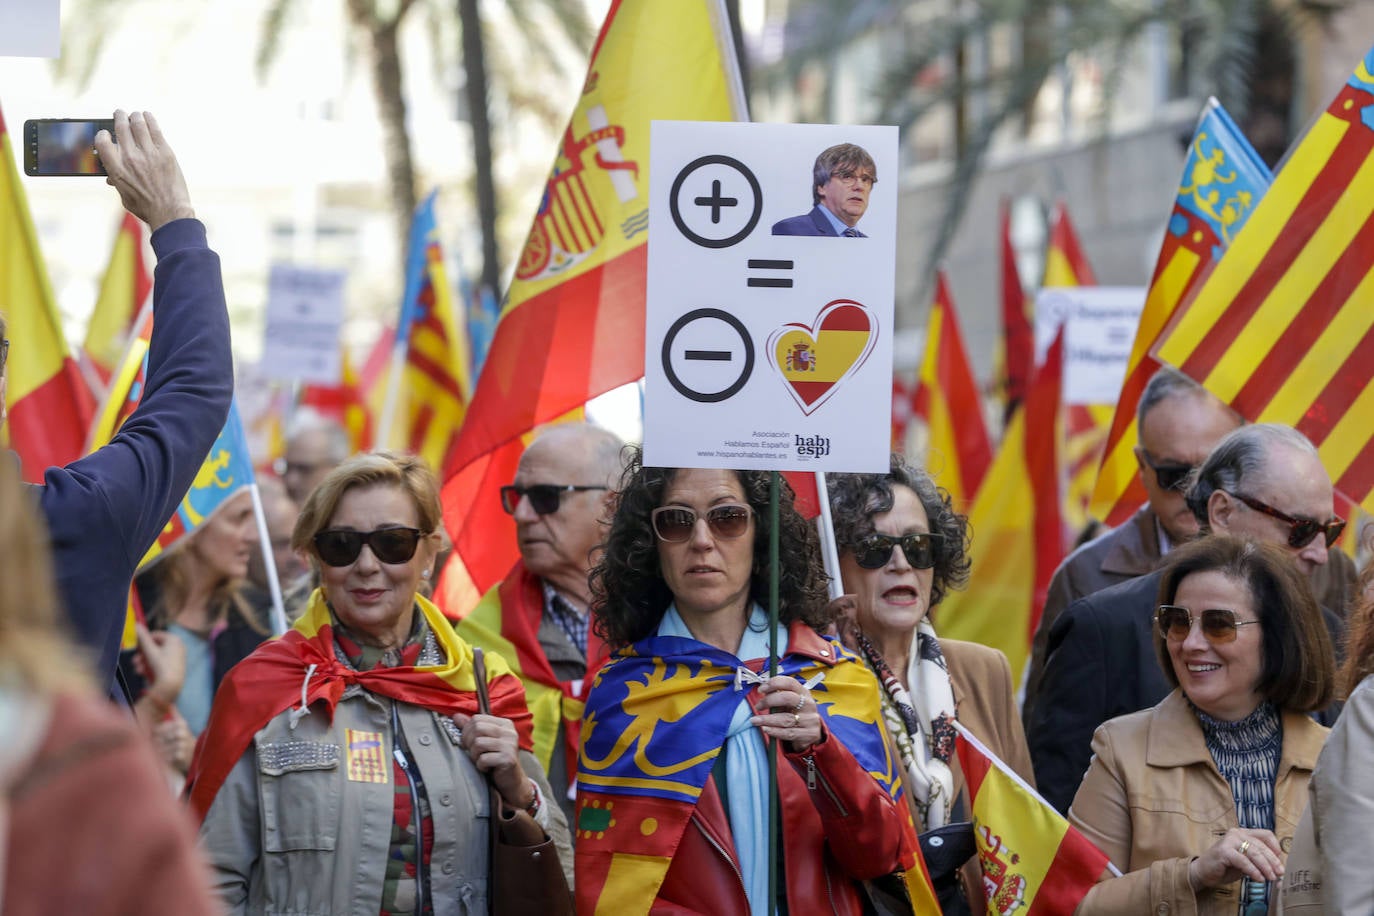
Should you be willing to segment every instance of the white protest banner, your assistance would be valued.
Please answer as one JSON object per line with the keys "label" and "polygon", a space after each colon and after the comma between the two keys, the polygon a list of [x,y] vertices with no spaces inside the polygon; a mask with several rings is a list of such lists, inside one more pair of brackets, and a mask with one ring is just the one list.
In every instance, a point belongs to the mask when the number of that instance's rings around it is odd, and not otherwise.
{"label": "white protest banner", "polygon": [[1075,405],[1114,404],[1121,392],[1130,353],[1146,294],[1145,287],[1052,287],[1041,289],[1035,303],[1036,362],[1042,359],[1060,325],[1067,321],[1064,355],[1063,403]]}
{"label": "white protest banner", "polygon": [[[897,181],[897,130],[893,127],[655,121],[651,133],[644,446],[647,465],[741,469],[874,472],[887,470],[890,432]],[[813,175],[818,164],[827,177],[818,188]]]}
{"label": "white protest banner", "polygon": [[56,58],[60,56],[60,0],[0,0],[0,56]]}
{"label": "white protest banner", "polygon": [[270,273],[262,364],[264,374],[275,379],[337,386],[341,376],[340,331],[344,316],[344,294],[345,272],[274,263]]}

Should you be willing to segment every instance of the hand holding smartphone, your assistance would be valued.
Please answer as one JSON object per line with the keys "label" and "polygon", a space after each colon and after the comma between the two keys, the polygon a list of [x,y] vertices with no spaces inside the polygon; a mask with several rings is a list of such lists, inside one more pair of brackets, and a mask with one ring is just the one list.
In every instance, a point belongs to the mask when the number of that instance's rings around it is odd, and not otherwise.
{"label": "hand holding smartphone", "polygon": [[114,120],[107,119],[39,119],[27,120],[24,125],[24,151],[25,173],[31,176],[106,176],[106,170],[95,150],[94,139],[99,130],[109,130],[114,137]]}

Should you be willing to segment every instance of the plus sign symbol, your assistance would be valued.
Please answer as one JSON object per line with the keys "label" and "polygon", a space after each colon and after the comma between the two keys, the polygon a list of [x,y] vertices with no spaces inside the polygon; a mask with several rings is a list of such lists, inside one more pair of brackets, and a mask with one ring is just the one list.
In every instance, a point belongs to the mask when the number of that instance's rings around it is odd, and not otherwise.
{"label": "plus sign symbol", "polygon": [[694,160],[679,171],[672,185],[669,202],[672,219],[677,228],[688,239],[699,246],[716,249],[728,248],[744,240],[757,226],[762,210],[762,195],[759,182],[750,169],[737,159],[722,155],[707,155]]}

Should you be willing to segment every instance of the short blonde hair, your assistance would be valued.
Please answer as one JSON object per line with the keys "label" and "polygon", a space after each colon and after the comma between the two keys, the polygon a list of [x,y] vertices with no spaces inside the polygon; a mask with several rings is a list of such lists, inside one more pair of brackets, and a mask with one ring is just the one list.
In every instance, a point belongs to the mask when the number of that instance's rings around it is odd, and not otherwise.
{"label": "short blonde hair", "polygon": [[329,473],[306,499],[292,533],[291,547],[316,559],[313,543],[315,536],[328,526],[344,494],[352,489],[379,486],[397,487],[408,495],[416,507],[420,532],[426,537],[440,530],[442,518],[437,481],[425,461],[417,456],[387,451],[378,451],[351,456]]}
{"label": "short blonde hair", "polygon": [[12,686],[41,693],[51,693],[90,686],[90,677],[80,661],[80,651],[70,639],[60,611],[57,587],[53,572],[48,531],[38,511],[32,494],[21,483],[17,462],[0,455],[0,676]]}

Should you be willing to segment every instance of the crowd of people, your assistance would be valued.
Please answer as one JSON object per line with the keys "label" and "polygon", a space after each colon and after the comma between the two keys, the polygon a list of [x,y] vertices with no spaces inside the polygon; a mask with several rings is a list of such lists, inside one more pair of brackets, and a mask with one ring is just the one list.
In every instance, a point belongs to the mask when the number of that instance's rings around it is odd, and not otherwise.
{"label": "crowd of people", "polygon": [[[1129,522],[1079,547],[1056,571],[1023,686],[999,650],[938,636],[942,598],[977,575],[977,535],[929,473],[894,454],[886,473],[828,475],[828,498],[843,598],[831,600],[816,526],[800,514],[785,483],[773,512],[767,472],[644,466],[640,451],[590,423],[554,425],[531,440],[499,501],[514,520],[519,561],[473,610],[454,622],[430,598],[447,547],[435,474],[413,455],[351,452],[342,428],[308,412],[296,418],[279,468],[261,484],[263,547],[250,494],[236,495],[151,569],[133,578],[225,421],[233,386],[228,321],[219,269],[172,152],[151,115],[120,113],[96,146],[126,209],[149,224],[158,261],[146,393],[111,443],[25,488],[15,462],[0,462],[0,714],[4,912],[457,914],[512,912],[500,895],[507,821],[527,826],[556,867],[528,878],[549,882],[549,912],[676,913],[911,913],[927,875],[943,914],[988,912],[959,729],[967,730],[1111,860],[1076,913],[1374,912],[1374,878],[1363,863],[1361,831],[1374,822],[1374,785],[1363,757],[1374,745],[1374,566],[1358,582],[1318,451],[1294,428],[1244,422],[1186,376],[1162,368],[1139,399],[1136,456],[1148,499]],[[134,650],[119,650],[131,582],[147,614]],[[271,638],[272,574],[282,583],[291,629]],[[766,609],[775,597],[781,626],[772,632]]]}

